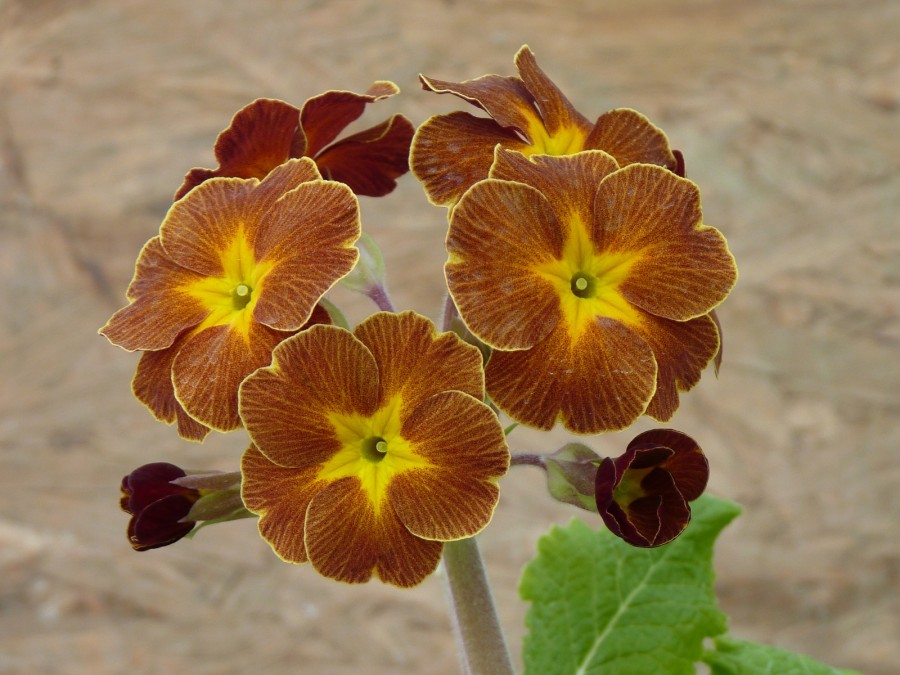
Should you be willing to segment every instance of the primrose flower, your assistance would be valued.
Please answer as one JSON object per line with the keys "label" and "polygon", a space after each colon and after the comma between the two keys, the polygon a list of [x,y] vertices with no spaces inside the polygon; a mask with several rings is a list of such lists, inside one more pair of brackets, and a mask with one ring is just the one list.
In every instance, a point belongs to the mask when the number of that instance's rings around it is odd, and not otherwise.
{"label": "primrose flower", "polygon": [[483,377],[480,352],[451,333],[438,334],[430,321],[412,312],[393,314],[380,312],[368,318],[351,332],[332,326],[315,326],[284,341],[274,350],[272,365],[256,371],[241,385],[240,410],[253,444],[243,455],[242,497],[247,508],[260,516],[259,531],[280,558],[292,563],[309,562],[322,575],[353,584],[368,581],[373,574],[385,582],[405,588],[419,583],[436,568],[444,542],[470,537],[488,525],[499,496],[497,481],[508,470],[509,454],[503,432],[495,413],[483,402]]}
{"label": "primrose flower", "polygon": [[687,435],[673,429],[659,429],[642,433],[632,440],[624,454],[615,459],[605,458],[598,468],[595,489],[597,507],[607,527],[615,534],[634,546],[643,547],[656,547],[672,541],[687,527],[691,516],[689,502],[698,498],[705,489],[709,475],[708,462],[696,442]]}
{"label": "primrose flower", "polygon": [[114,314],[101,331],[112,343],[131,351],[143,350],[133,383],[133,392],[161,421],[178,422],[179,434],[191,440],[202,440],[210,428],[228,432],[240,426],[237,395],[240,382],[254,370],[269,363],[274,345],[311,323],[329,322],[327,312],[316,304],[325,292],[353,268],[359,254],[353,244],[361,233],[357,199],[345,184],[323,180],[311,159],[290,159],[263,179],[216,178],[209,180],[172,205],[157,235],[147,243],[138,258],[135,275],[126,295],[131,303]]}
{"label": "primrose flower", "polygon": [[620,169],[612,156],[596,150],[563,157],[531,156],[498,148],[490,178],[471,187],[452,211],[446,243],[449,256],[445,269],[450,293],[471,332],[494,350],[486,367],[486,388],[493,402],[516,421],[549,430],[559,418],[571,432],[592,433],[625,428],[643,413],[667,421],[678,407],[678,390],[687,391],[699,381],[701,371],[717,353],[720,337],[709,312],[727,296],[736,281],[737,269],[722,234],[702,223],[697,185],[656,165],[633,164]]}
{"label": "primrose flower", "polygon": [[122,496],[120,502],[121,509],[132,516],[128,524],[127,535],[131,546],[139,552],[173,544],[191,532],[195,525],[195,520],[184,521],[194,504],[201,496],[199,490],[178,486],[170,482],[186,475],[185,471],[171,463],[160,462],[142,465],[123,478],[121,486]]}
{"label": "primrose flower", "polygon": [[220,168],[215,170],[196,168],[188,172],[175,195],[176,200],[207,179],[218,176],[262,179],[273,169],[289,159],[305,156],[313,159],[323,177],[347,184],[356,194],[375,197],[389,194],[396,186],[396,179],[408,171],[408,153],[415,127],[402,115],[395,115],[383,123],[334,142],[339,133],[361,116],[368,104],[394,95],[400,91],[391,81],[377,81],[363,94],[332,90],[307,100],[300,109],[280,100],[259,99],[246,106],[235,115],[229,127],[218,135],[214,150]]}
{"label": "primrose flower", "polygon": [[413,140],[410,162],[413,173],[422,183],[431,203],[451,207],[472,184],[487,177],[493,160],[495,146],[516,150],[527,156],[535,154],[566,155],[589,149],[602,150],[612,155],[621,166],[633,163],[653,163],[674,171],[678,165],[676,155],[671,151],[665,134],[639,112],[625,108],[609,110],[592,123],[575,109],[567,98],[537,65],[534,54],[524,45],[514,57],[520,77],[487,75],[460,83],[450,82],[420,76],[423,89],[441,94],[451,93],[484,110],[490,117],[475,116],[462,111],[434,116],[420,126]]}

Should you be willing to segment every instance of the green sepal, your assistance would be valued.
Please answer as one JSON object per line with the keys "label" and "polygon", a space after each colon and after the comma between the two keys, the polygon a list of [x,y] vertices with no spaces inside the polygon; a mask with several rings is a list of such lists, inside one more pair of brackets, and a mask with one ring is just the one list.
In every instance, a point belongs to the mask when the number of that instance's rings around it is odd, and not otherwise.
{"label": "green sepal", "polygon": [[548,491],[554,499],[596,513],[597,509],[595,497],[595,478],[601,457],[585,445],[578,443],[570,443],[544,458],[547,473]]}

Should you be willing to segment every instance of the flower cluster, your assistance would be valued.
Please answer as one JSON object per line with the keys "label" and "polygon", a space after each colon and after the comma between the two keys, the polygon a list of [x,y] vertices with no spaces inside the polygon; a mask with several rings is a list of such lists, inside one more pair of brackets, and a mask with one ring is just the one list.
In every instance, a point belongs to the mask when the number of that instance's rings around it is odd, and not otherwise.
{"label": "flower cluster", "polygon": [[[240,110],[214,144],[218,168],[189,170],[162,225],[138,258],[126,305],[100,330],[114,345],[142,353],[133,382],[134,395],[185,438],[200,441],[212,430],[246,429],[252,442],[241,460],[240,484],[208,495],[217,478],[192,477],[170,464],[147,464],[123,479],[122,507],[132,515],[128,537],[138,551],[163,546],[189,534],[197,521],[257,515],[259,533],[279,557],[351,584],[374,577],[400,587],[416,585],[436,568],[445,543],[473,536],[490,523],[511,458],[497,408],[518,423],[548,430],[558,423],[579,435],[626,429],[642,414],[667,422],[708,364],[721,358],[720,327],[714,311],[735,285],[737,270],[722,233],[703,223],[698,186],[684,177],[683,161],[660,129],[635,110],[616,108],[589,122],[541,70],[527,45],[514,57],[519,77],[488,75],[458,83],[420,77],[425,90],[459,96],[488,115],[459,112],[432,117],[416,130],[402,114],[340,140],[338,135],[370,105],[399,92],[393,83],[377,81],[365,94],[332,90],[296,106],[262,98]],[[664,545],[684,529],[708,475],[706,460],[694,440],[672,429],[639,434],[619,459],[603,459],[577,443],[535,462],[547,469],[552,497],[599,513],[612,532],[636,546]],[[386,294],[382,255],[361,229],[357,195],[385,196],[410,166],[433,203],[448,207],[445,275],[450,298],[442,331],[414,312],[394,312]],[[348,330],[323,295],[345,277],[349,288],[368,294],[382,310]]]}

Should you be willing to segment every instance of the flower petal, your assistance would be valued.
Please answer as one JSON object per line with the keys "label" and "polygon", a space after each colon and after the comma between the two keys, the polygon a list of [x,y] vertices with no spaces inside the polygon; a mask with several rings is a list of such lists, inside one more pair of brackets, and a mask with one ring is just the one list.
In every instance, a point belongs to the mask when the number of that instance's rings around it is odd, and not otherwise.
{"label": "flower petal", "polygon": [[112,343],[129,351],[142,350],[158,350],[170,347],[181,332],[202,322],[209,312],[200,302],[180,290],[181,287],[201,279],[200,275],[178,266],[166,254],[158,237],[154,237],[146,243],[137,260],[135,274],[126,294],[132,302],[115,313],[100,331]]}
{"label": "flower petal", "polygon": [[664,462],[664,467],[672,476],[677,489],[688,502],[697,499],[705,490],[709,475],[708,461],[696,441],[688,435],[673,429],[655,429],[641,433],[629,443],[629,449],[641,446],[652,446],[670,448],[674,453]]}
{"label": "flower petal", "polygon": [[589,434],[626,428],[643,413],[655,390],[657,367],[650,347],[640,336],[613,319],[601,318],[591,322],[574,342],[563,322],[546,338],[529,350],[510,352],[494,351],[486,368],[486,384],[488,393],[497,406],[515,420],[542,429],[551,429],[559,418],[566,428],[576,433]]}
{"label": "flower petal", "polygon": [[412,123],[402,115],[396,115],[379,125],[353,135],[328,147],[314,159],[323,177],[348,185],[355,194],[376,197],[385,195],[395,190],[397,178],[409,171],[409,150],[415,129]]}
{"label": "flower petal", "polygon": [[209,432],[209,428],[189,416],[175,397],[174,386],[172,382],[172,364],[187,334],[182,334],[171,347],[163,350],[142,352],[132,383],[132,390],[136,398],[146,405],[157,419],[168,424],[176,422],[179,435],[187,440],[202,441]]}
{"label": "flower petal", "polygon": [[358,413],[364,415],[372,414],[378,401],[379,381],[378,367],[370,351],[348,331],[332,326],[314,326],[280,343],[272,355],[272,365],[255,372],[242,383],[240,390],[240,412],[251,439],[270,460],[281,466],[306,468],[321,465],[342,448],[329,415]]}
{"label": "flower petal", "polygon": [[172,365],[172,379],[177,400],[189,415],[205,425],[220,431],[231,431],[242,426],[238,413],[238,390],[242,380],[259,368],[269,364],[274,347],[291,334],[277,331],[251,321],[247,333],[231,325],[212,326],[189,337],[177,354]]}
{"label": "flower petal", "polygon": [[128,539],[133,549],[140,551],[163,547],[171,544],[187,535],[195,526],[194,521],[178,522],[188,514],[195,500],[183,495],[169,495],[158,500],[149,505],[129,521],[127,532]]}
{"label": "flower petal", "polygon": [[380,374],[381,407],[397,396],[401,397],[405,414],[413,412],[419,403],[440,392],[451,390],[461,391],[480,400],[484,394],[484,386],[481,355],[478,349],[465,343],[452,332],[438,333],[430,320],[410,310],[399,314],[381,312],[371,316],[355,328],[354,335],[372,353]]}
{"label": "flower petal", "polygon": [[622,296],[635,305],[658,316],[683,321],[708,313],[727,296],[737,279],[737,270],[724,238],[718,230],[702,224],[699,191],[695,184],[655,165],[632,164],[608,176],[602,181],[596,196],[596,218],[592,236],[598,250],[636,254],[628,275],[618,288]]}
{"label": "flower petal", "polygon": [[520,349],[530,347],[549,334],[561,318],[560,298],[552,282],[539,274],[537,267],[561,258],[563,247],[563,231],[546,198],[532,187],[519,183],[487,179],[472,187],[453,210],[446,242],[449,258],[445,268],[448,287],[463,319],[474,334],[490,346],[500,349]]}
{"label": "flower petal", "polygon": [[493,411],[479,400],[459,391],[446,391],[430,398],[416,408],[403,424],[402,436],[410,443],[412,451],[433,465],[427,468],[409,470],[394,477],[388,489],[388,501],[404,525],[416,536],[431,540],[448,541],[472,536],[483,529],[490,521],[499,496],[499,489],[496,482],[509,468],[509,455],[503,431]]}
{"label": "flower petal", "polygon": [[300,111],[295,107],[283,101],[271,99],[258,99],[237,112],[227,129],[219,134],[215,146],[215,156],[220,166],[217,170],[201,169],[192,169],[185,177],[174,198],[178,200],[193,188],[208,179],[217,176],[262,179],[273,169],[291,158],[291,150],[297,140],[300,121]]}
{"label": "flower petal", "polygon": [[422,184],[431,203],[440,206],[449,206],[458,201],[465,191],[475,183],[487,177],[494,157],[493,152],[497,144],[514,149],[524,150],[527,146],[513,131],[503,128],[493,120],[458,111],[445,115],[433,116],[420,126],[414,137],[410,155],[410,165],[413,173]]}
{"label": "flower petal", "polygon": [[490,171],[490,177],[502,180],[521,182],[536,188],[547,199],[561,223],[567,223],[570,218],[579,217],[582,223],[589,223],[593,221],[594,200],[600,181],[605,177],[619,168],[613,157],[603,151],[585,151],[572,155],[555,156],[547,155],[534,155],[527,157],[521,153],[497,147],[495,151],[495,159]]}
{"label": "flower petal", "polygon": [[241,498],[248,509],[260,516],[258,523],[259,532],[279,557],[288,562],[301,563],[307,562],[304,538],[306,511],[312,496],[328,484],[316,480],[317,466],[304,469],[284,468],[272,462],[252,444],[245,452],[241,461],[242,480],[241,487]]}
{"label": "flower petal", "polygon": [[361,116],[367,104],[398,94],[400,89],[393,83],[385,81],[376,81],[365,94],[357,94],[353,92],[332,90],[307,100],[303,105],[300,116],[300,125],[306,140],[305,155],[314,157],[331,142],[352,122]]}
{"label": "flower petal", "polygon": [[263,280],[253,315],[255,320],[279,330],[296,330],[307,321],[316,303],[339,279],[349,273],[360,255],[353,244],[360,236],[360,220],[357,200],[349,188],[341,183],[318,180],[302,184],[284,195],[268,212],[257,233],[254,253],[261,263],[271,262],[273,267]]}
{"label": "flower petal", "polygon": [[679,392],[690,391],[699,381],[703,370],[718,351],[719,343],[718,330],[708,314],[685,322],[676,322],[643,313],[641,325],[631,327],[650,344],[658,365],[657,386],[656,392],[645,413],[658,421],[669,421],[679,406]]}
{"label": "flower petal", "polygon": [[643,114],[629,108],[620,108],[606,112],[598,118],[585,143],[586,148],[602,150],[612,155],[621,166],[636,163],[655,164],[675,172],[677,166],[676,158],[669,146],[668,140],[663,131],[651,123]]}
{"label": "flower petal", "polygon": [[442,550],[442,543],[418,538],[409,532],[390,508],[383,508],[377,512],[357,478],[349,477],[336,481],[315,495],[307,511],[305,527],[305,543],[310,562],[323,575],[349,583],[362,583],[368,581],[374,572],[382,581],[401,587],[411,587],[421,582],[436,569]]}
{"label": "flower petal", "polygon": [[449,93],[464,99],[484,110],[503,128],[517,131],[524,135],[536,124],[542,125],[540,114],[534,103],[532,95],[519,78],[501,76],[492,74],[459,83],[434,79],[419,75],[424,90],[440,94]]}
{"label": "flower petal", "polygon": [[261,182],[255,179],[219,178],[207,181],[191,191],[189,195],[173,204],[160,228],[160,239],[165,252],[178,265],[206,276],[221,276],[224,271],[222,254],[235,240],[242,231],[252,244],[256,230],[275,202],[286,192],[304,183],[321,178],[312,159],[302,158],[288,161],[276,168]]}
{"label": "flower petal", "polygon": [[525,86],[535,101],[540,112],[543,124],[547,131],[552,136],[565,129],[576,128],[587,134],[591,128],[590,122],[582,115],[578,113],[561,91],[546,75],[538,66],[533,53],[526,44],[517,53],[514,60]]}

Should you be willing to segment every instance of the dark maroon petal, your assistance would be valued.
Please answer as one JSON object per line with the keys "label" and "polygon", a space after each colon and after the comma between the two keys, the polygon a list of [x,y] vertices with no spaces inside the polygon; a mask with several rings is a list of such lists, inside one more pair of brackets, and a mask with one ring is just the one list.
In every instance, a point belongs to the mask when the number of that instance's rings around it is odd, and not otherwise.
{"label": "dark maroon petal", "polygon": [[673,455],[672,449],[662,446],[637,447],[631,446],[625,456],[633,455],[633,458],[626,469],[637,470],[647,469],[651,467],[658,466],[663,463]]}
{"label": "dark maroon petal", "polygon": [[[659,464],[672,475],[677,490],[686,501],[692,501],[701,495],[706,486],[709,475],[708,462],[697,443],[688,435],[673,429],[656,429],[639,434],[629,445],[629,450],[635,450],[640,447],[655,446],[671,449],[671,455]],[[639,468],[635,463],[630,468]],[[651,465],[643,463],[644,467]]]}
{"label": "dark maroon petal", "polygon": [[597,502],[598,510],[603,515],[613,500],[613,492],[617,484],[617,476],[615,462],[609,457],[603,459],[598,468],[595,483],[595,494]]}
{"label": "dark maroon petal", "polygon": [[396,188],[396,179],[409,171],[408,159],[410,146],[415,129],[410,121],[401,115],[396,115],[381,124],[348,137],[328,147],[315,157],[316,164],[324,178],[341,182],[349,186],[355,194],[376,197],[388,194]]}
{"label": "dark maroon petal", "polygon": [[137,514],[155,501],[159,500],[171,495],[193,494],[195,492],[171,484],[170,481],[186,476],[182,469],[173,464],[161,462],[142,465],[123,478],[121,488],[123,495],[121,502],[122,509],[133,514]]}
{"label": "dark maroon petal", "polygon": [[128,531],[128,537],[133,549],[140,551],[147,550],[172,544],[187,535],[194,528],[194,522],[178,522],[188,514],[196,498],[192,498],[184,495],[170,495],[154,502],[130,520]]}

